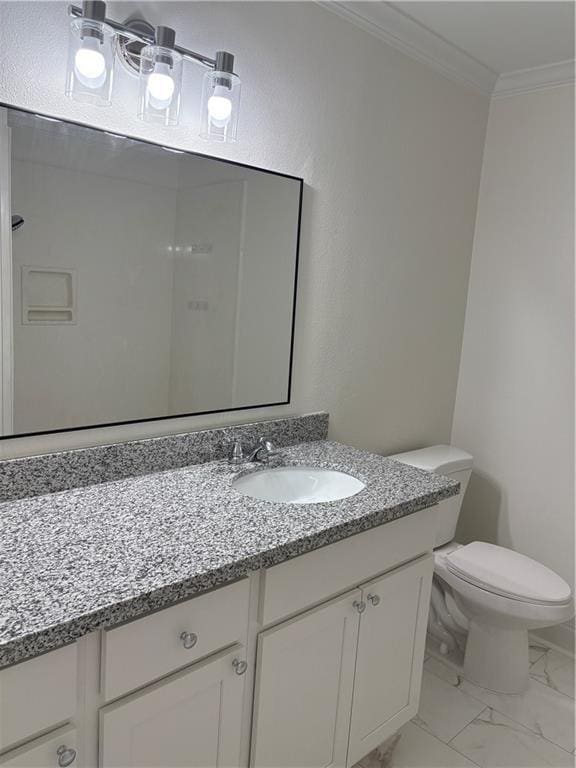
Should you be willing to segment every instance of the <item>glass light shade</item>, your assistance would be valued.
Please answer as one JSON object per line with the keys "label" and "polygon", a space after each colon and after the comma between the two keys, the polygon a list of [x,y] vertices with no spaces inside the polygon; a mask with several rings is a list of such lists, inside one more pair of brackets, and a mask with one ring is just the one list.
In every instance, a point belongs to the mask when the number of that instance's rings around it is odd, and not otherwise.
{"label": "glass light shade", "polygon": [[143,47],[140,56],[140,83],[138,113],[138,117],[147,122],[158,123],[168,126],[178,125],[180,108],[182,72],[182,56],[172,49],[154,45]]}
{"label": "glass light shade", "polygon": [[212,70],[204,74],[201,108],[201,129],[200,136],[206,140],[224,142],[232,142],[236,141],[241,85],[240,79],[234,74]]}
{"label": "glass light shade", "polygon": [[78,101],[104,106],[111,105],[114,62],[113,43],[115,34],[113,29],[103,22],[88,19],[76,18],[71,21],[66,88],[66,95]]}

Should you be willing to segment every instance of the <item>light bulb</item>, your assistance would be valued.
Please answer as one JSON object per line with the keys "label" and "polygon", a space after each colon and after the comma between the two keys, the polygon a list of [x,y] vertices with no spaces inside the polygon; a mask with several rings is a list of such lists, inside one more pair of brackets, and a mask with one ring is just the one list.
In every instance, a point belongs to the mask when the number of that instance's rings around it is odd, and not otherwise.
{"label": "light bulb", "polygon": [[211,121],[218,127],[225,127],[230,120],[232,112],[232,103],[228,95],[229,89],[224,86],[218,85],[214,89],[214,93],[208,98],[207,107]]}
{"label": "light bulb", "polygon": [[100,45],[99,41],[93,37],[86,37],[83,42],[82,46],[77,50],[74,59],[75,74],[84,86],[95,89],[100,88],[106,79],[106,61],[104,56],[99,49]]}
{"label": "light bulb", "polygon": [[168,108],[170,106],[175,89],[175,84],[170,72],[170,67],[167,63],[157,62],[154,66],[154,70],[149,76],[147,82],[147,91],[151,106],[159,110]]}
{"label": "light bulb", "polygon": [[204,76],[201,103],[201,116],[200,136],[209,141],[232,143],[236,140],[239,110],[241,82],[237,75],[233,71],[234,57],[229,53],[221,51],[216,53],[215,68],[207,71]]}

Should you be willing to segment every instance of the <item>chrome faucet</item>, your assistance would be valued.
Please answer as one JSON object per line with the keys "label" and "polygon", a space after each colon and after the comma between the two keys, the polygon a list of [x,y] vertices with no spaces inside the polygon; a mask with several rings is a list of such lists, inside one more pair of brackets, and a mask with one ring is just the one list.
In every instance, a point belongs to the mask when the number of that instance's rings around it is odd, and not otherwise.
{"label": "chrome faucet", "polygon": [[268,463],[271,457],[278,456],[279,452],[274,445],[268,438],[262,437],[251,451],[245,456],[243,444],[240,440],[234,442],[229,453],[229,464],[238,465],[247,462],[257,462]]}

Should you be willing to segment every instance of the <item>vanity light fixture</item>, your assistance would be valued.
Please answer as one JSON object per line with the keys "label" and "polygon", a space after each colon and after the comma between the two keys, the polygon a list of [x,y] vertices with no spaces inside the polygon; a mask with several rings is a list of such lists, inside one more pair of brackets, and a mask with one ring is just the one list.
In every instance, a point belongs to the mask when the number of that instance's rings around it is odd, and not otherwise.
{"label": "vanity light fixture", "polygon": [[175,45],[175,30],[161,25],[155,29],[141,19],[130,19],[122,24],[106,18],[106,4],[101,0],[84,0],[81,8],[70,4],[68,10],[71,20],[66,94],[77,100],[106,106],[111,104],[112,86],[115,52],[128,71],[139,76],[138,118],[171,127],[179,123],[183,61],[192,61],[208,68],[203,82],[200,117],[202,138],[222,142],[232,142],[236,140],[241,82],[233,70],[234,57],[230,52],[219,51],[214,58]]}
{"label": "vanity light fixture", "polygon": [[240,79],[233,73],[234,57],[229,52],[217,52],[214,69],[205,73],[203,82],[201,122],[201,136],[206,139],[224,142],[233,140],[236,135],[240,93]]}
{"label": "vanity light fixture", "polygon": [[168,27],[159,26],[156,30],[154,45],[147,45],[140,51],[140,87],[138,117],[146,122],[155,122],[167,125],[177,125],[179,117],[183,56],[174,49],[175,41],[175,31]]}
{"label": "vanity light fixture", "polygon": [[84,0],[81,16],[73,19],[70,24],[70,35],[66,90],[67,95],[76,100],[105,106],[111,104],[111,98],[113,75],[113,49],[114,31],[105,21],[105,3],[100,0]]}

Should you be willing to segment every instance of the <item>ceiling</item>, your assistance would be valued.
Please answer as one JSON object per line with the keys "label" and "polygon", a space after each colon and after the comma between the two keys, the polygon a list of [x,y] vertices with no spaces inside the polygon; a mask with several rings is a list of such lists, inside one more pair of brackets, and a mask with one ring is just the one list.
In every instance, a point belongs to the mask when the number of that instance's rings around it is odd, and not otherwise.
{"label": "ceiling", "polygon": [[574,42],[575,4],[570,0],[489,0],[482,2],[475,0],[414,1],[386,2],[382,0],[319,0],[323,6],[452,79],[459,80],[487,94],[505,95],[574,82]]}
{"label": "ceiling", "polygon": [[548,65],[574,58],[574,4],[570,2],[493,2],[458,2],[401,2],[390,4],[498,74]]}

